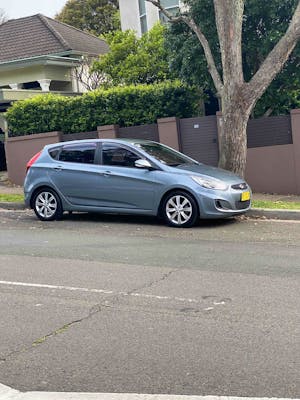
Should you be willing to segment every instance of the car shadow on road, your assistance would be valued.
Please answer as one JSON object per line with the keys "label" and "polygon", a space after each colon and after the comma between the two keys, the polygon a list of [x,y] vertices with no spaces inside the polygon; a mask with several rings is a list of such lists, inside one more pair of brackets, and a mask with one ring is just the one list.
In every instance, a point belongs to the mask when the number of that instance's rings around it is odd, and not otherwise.
{"label": "car shadow on road", "polygon": [[[149,216],[145,216],[113,214],[91,213],[71,212],[73,213],[64,213],[62,221],[74,221],[78,222],[80,221],[96,223],[123,224],[135,225],[152,226],[156,226],[165,227],[170,229],[173,227],[168,227],[162,219],[157,217]],[[200,220],[194,227],[188,229],[206,229],[223,226],[228,226],[239,222],[239,220],[236,216],[231,218],[221,219]],[[174,229],[184,229],[182,228],[173,228]]]}

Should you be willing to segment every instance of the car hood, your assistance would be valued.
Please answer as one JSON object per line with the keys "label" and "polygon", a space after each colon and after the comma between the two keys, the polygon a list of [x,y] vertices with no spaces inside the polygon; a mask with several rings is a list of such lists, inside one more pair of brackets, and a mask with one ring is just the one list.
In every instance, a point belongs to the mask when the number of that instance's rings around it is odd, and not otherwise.
{"label": "car hood", "polygon": [[185,172],[190,175],[190,172],[211,177],[227,182],[239,183],[244,181],[242,178],[226,170],[215,167],[210,166],[203,164],[182,164],[182,165],[175,167],[171,167],[174,173],[176,171],[177,173],[182,172],[180,173]]}

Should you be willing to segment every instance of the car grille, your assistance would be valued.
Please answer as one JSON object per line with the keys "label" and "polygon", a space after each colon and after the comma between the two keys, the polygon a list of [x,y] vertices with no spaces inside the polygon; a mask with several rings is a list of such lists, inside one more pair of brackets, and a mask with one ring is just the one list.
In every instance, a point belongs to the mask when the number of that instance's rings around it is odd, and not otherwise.
{"label": "car grille", "polygon": [[246,201],[236,201],[235,206],[236,204],[236,209],[240,210],[248,208],[250,205],[250,200]]}
{"label": "car grille", "polygon": [[244,190],[248,188],[248,185],[244,182],[237,184],[231,186],[232,189],[239,190]]}

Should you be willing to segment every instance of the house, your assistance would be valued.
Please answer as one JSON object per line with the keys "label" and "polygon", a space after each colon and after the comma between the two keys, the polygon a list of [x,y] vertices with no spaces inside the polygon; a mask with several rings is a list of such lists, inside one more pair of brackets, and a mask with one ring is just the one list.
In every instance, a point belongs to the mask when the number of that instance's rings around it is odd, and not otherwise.
{"label": "house", "polygon": [[[68,95],[82,92],[83,88],[73,72],[76,67],[78,67],[83,56],[95,57],[108,51],[108,46],[105,41],[68,25],[42,15],[38,14],[32,16],[9,20],[0,26],[0,112],[5,111],[11,103],[40,93],[57,92]],[[0,129],[4,127],[0,125]]]}
{"label": "house", "polygon": [[[145,0],[119,0],[119,4],[121,20],[121,26],[123,31],[130,29],[135,30],[139,36],[140,36],[147,31],[152,28],[155,23],[160,20],[164,22],[166,20],[165,16],[161,13],[157,7],[150,3]],[[180,5],[180,0],[161,0],[161,4],[172,14],[176,14]]]}

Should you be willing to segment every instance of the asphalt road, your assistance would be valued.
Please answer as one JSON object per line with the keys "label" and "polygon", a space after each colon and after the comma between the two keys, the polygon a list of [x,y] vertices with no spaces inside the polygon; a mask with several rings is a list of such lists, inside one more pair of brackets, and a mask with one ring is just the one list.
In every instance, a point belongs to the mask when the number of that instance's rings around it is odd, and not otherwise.
{"label": "asphalt road", "polygon": [[101,216],[78,214],[65,217],[63,221],[48,223],[38,222],[30,211],[9,212],[0,210],[0,382],[19,390],[140,393],[152,393],[300,398],[300,223],[242,219],[202,223],[195,228],[186,230],[168,228],[153,219],[113,216]]}

